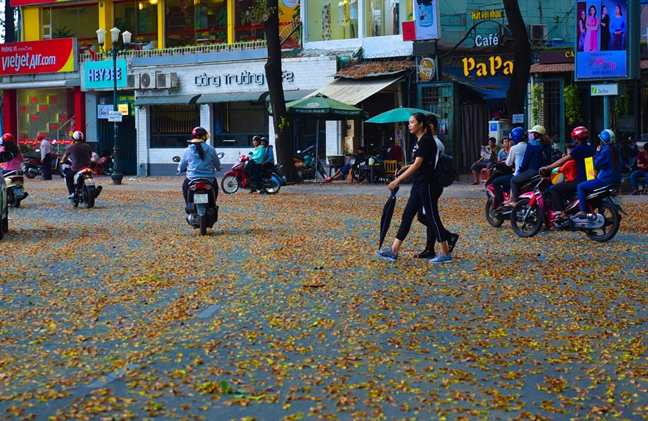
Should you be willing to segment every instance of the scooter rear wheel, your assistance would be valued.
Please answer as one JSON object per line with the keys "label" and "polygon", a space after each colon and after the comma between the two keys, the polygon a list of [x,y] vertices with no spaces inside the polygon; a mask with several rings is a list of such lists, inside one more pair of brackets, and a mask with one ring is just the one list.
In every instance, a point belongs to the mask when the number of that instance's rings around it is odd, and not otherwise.
{"label": "scooter rear wheel", "polygon": [[603,200],[598,206],[597,213],[603,216],[605,220],[605,225],[599,229],[587,230],[586,233],[590,239],[600,242],[606,242],[612,239],[618,231],[620,226],[621,216],[615,207]]}
{"label": "scooter rear wheel", "polygon": [[493,208],[493,198],[489,197],[485,206],[485,215],[488,223],[493,227],[499,227],[503,224],[504,220],[503,216],[498,217],[494,217],[492,214]]}
{"label": "scooter rear wheel", "polygon": [[221,182],[221,188],[225,193],[230,194],[236,193],[240,189],[240,185],[239,181],[236,176],[232,175],[226,175]]}

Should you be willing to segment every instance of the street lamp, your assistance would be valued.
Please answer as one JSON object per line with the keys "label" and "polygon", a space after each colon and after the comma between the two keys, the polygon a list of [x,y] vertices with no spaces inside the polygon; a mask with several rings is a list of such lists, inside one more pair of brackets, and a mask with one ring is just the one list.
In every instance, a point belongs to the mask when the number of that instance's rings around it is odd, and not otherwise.
{"label": "street lamp", "polygon": [[[113,110],[118,112],[117,89],[117,58],[118,54],[126,49],[131,42],[131,38],[132,34],[128,31],[124,31],[122,34],[123,40],[123,46],[121,49],[116,46],[119,40],[120,29],[115,27],[110,30],[112,42],[111,52],[113,60],[113,72],[112,76],[113,82]],[[123,177],[121,170],[121,163],[119,157],[118,134],[118,124],[116,120],[114,121],[113,158],[113,171],[111,177],[114,184],[119,185],[121,184]],[[106,31],[101,28],[96,31],[99,45],[103,48],[105,40]]]}

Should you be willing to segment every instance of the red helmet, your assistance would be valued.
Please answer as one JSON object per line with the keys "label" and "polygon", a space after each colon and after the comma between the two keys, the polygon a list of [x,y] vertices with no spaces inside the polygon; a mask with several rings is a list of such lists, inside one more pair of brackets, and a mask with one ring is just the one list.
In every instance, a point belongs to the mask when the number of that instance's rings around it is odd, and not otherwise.
{"label": "red helmet", "polygon": [[589,132],[587,128],[583,126],[578,126],[572,130],[571,135],[572,140],[578,140],[576,139],[584,140],[589,138]]}
{"label": "red helmet", "polygon": [[14,142],[14,138],[12,134],[8,133],[6,133],[2,135],[2,138],[3,142]]}
{"label": "red helmet", "polygon": [[37,135],[37,140],[40,140],[47,139],[47,135],[41,133]]}
{"label": "red helmet", "polygon": [[192,134],[192,138],[195,139],[201,139],[205,141],[209,139],[210,137],[209,132],[208,134],[207,130],[202,127],[198,126],[193,129]]}

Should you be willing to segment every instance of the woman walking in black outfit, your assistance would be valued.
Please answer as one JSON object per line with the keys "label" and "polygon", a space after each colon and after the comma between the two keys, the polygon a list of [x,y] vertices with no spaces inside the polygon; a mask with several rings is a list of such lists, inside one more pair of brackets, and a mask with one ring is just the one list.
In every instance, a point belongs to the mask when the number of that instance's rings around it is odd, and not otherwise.
{"label": "woman walking in black outfit", "polygon": [[425,114],[415,113],[409,119],[409,131],[417,136],[418,140],[412,152],[412,164],[403,168],[397,173],[397,177],[387,187],[392,191],[397,188],[401,181],[411,176],[413,180],[410,196],[402,215],[401,225],[392,246],[375,252],[379,257],[393,261],[397,260],[399,250],[411,227],[414,218],[419,210],[423,207],[429,223],[433,229],[441,249],[440,253],[430,260],[431,263],[448,263],[452,261],[448,246],[445,229],[440,219],[438,211],[438,201],[443,189],[438,186],[434,172],[438,156],[438,149],[426,120]]}

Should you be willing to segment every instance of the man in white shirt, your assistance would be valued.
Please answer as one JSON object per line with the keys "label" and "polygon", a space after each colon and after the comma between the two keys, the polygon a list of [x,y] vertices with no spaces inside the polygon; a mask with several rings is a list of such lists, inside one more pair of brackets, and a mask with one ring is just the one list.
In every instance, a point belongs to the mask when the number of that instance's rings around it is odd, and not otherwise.
{"label": "man in white shirt", "polygon": [[514,146],[510,149],[509,154],[506,160],[506,165],[513,168],[513,174],[501,176],[492,181],[498,207],[500,207],[504,201],[503,190],[510,191],[510,179],[514,176],[518,174],[521,162],[526,150],[528,137],[523,127],[517,127],[512,130],[510,142],[514,142]]}
{"label": "man in white shirt", "polygon": [[51,172],[52,162],[53,157],[52,156],[53,149],[51,143],[47,140],[47,136],[44,134],[40,134],[37,136],[37,140],[41,140],[40,145],[41,160],[43,175],[43,180],[52,180],[52,176]]}

